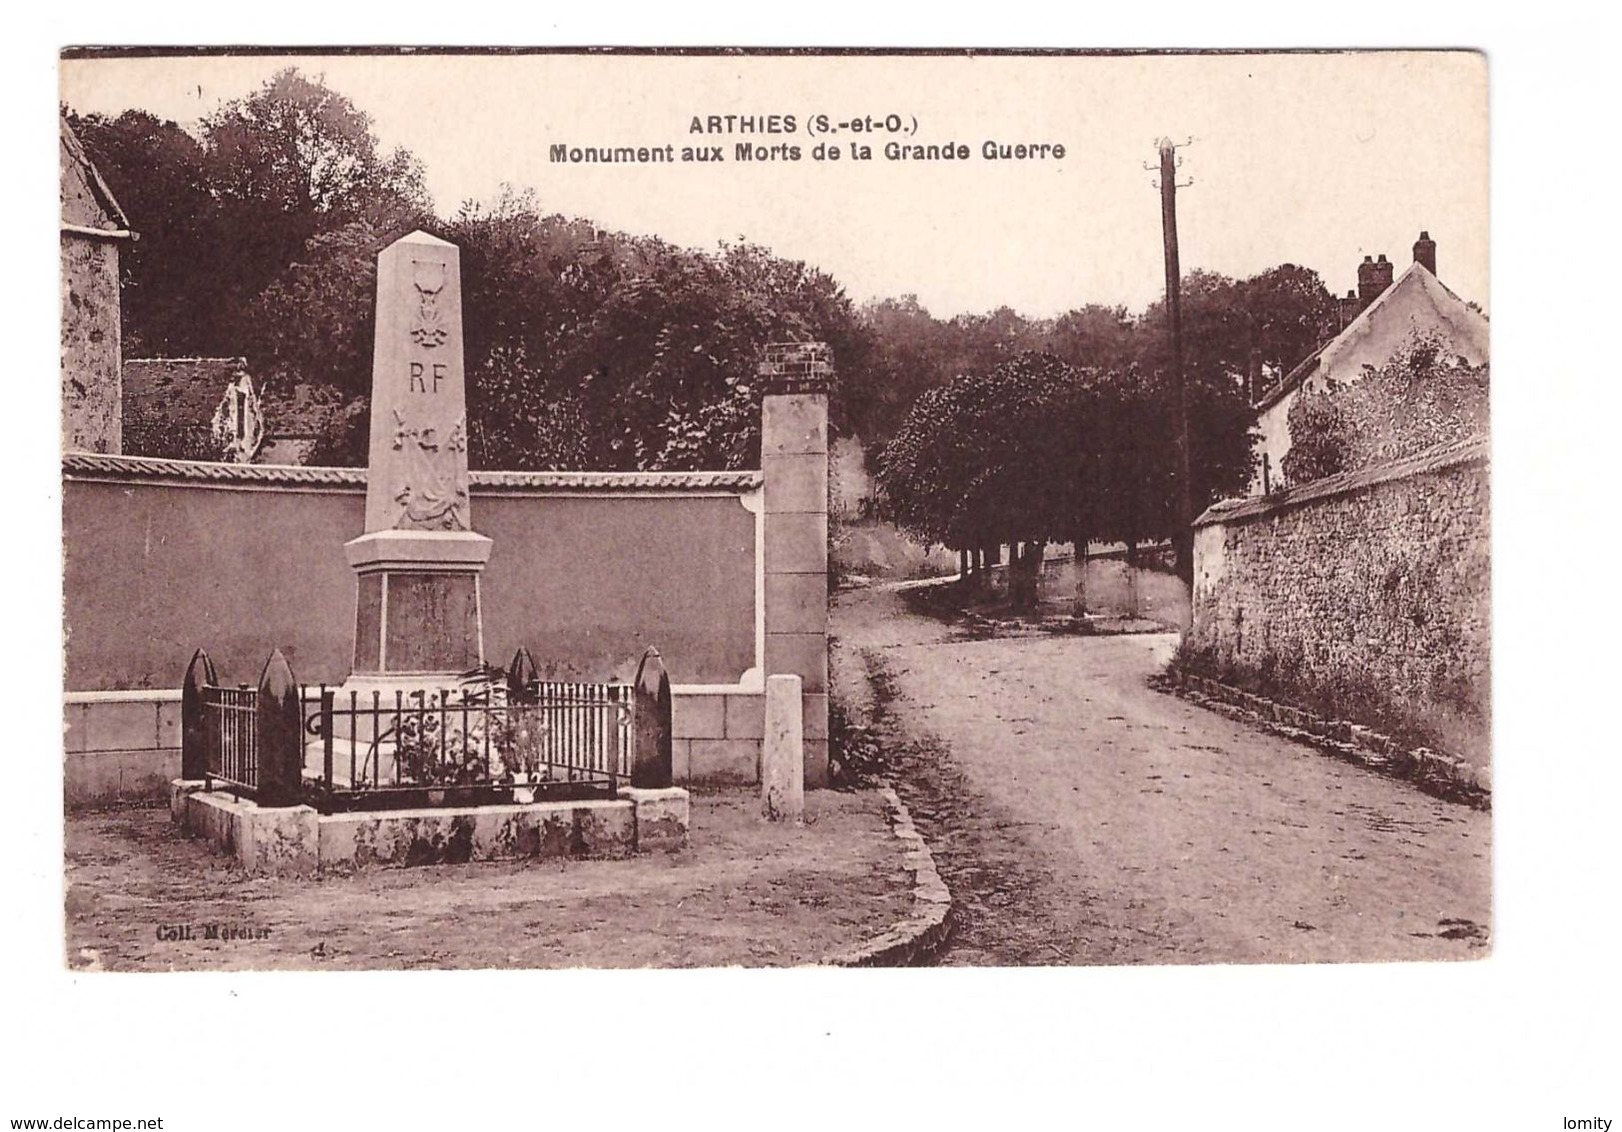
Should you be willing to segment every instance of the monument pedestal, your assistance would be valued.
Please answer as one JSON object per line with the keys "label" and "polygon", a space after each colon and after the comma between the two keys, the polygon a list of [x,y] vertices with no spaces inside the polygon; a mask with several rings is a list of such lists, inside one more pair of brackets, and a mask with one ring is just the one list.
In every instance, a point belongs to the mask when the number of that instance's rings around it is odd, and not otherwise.
{"label": "monument pedestal", "polygon": [[344,545],[357,579],[355,641],[351,676],[336,690],[333,735],[313,741],[306,760],[324,761],[324,741],[332,742],[335,780],[400,781],[394,746],[400,710],[442,703],[441,693],[456,693],[462,674],[485,663],[479,576],[491,554],[492,540],[472,530],[469,484],[459,256],[456,246],[422,232],[412,232],[379,254],[365,532]]}
{"label": "monument pedestal", "polygon": [[369,532],[345,544],[349,563],[357,574],[357,614],[353,668],[344,690],[383,691],[391,700],[394,690],[454,687],[459,674],[484,663],[479,576],[491,553],[492,539],[473,532],[394,529]]}

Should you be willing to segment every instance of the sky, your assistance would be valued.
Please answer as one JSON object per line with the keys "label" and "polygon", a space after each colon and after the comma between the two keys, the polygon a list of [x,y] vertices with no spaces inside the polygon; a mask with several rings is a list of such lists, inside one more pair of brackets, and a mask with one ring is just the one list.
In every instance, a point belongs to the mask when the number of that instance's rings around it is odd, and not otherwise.
{"label": "sky", "polygon": [[[1153,164],[1160,136],[1184,143],[1177,208],[1182,266],[1244,276],[1287,261],[1311,267],[1339,294],[1353,287],[1362,256],[1384,254],[1404,268],[1421,228],[1437,241],[1439,277],[1462,296],[1488,306],[1487,63],[1477,54],[1388,52],[1279,55],[1000,57],[680,57],[557,55],[264,56],[62,60],[60,98],[75,110],[111,114],[138,107],[187,127],[288,64],[322,77],[369,115],[384,149],[402,145],[422,159],[437,212],[448,216],[465,200],[489,201],[504,183],[535,190],[543,209],[696,248],[744,238],[827,270],[855,300],[912,294],[939,317],[1008,306],[1036,318],[1093,302],[1139,309],[1164,293],[1161,216]],[[722,146],[727,162],[598,166],[550,161],[552,146]],[[794,116],[790,134],[693,134],[692,118],[729,115]],[[921,145],[966,144],[969,161],[886,161],[885,140]],[[907,132],[807,136],[819,114],[835,123],[892,114]],[[986,161],[985,142],[1062,144],[1063,158]],[[801,160],[743,164],[733,161],[736,142],[798,144]],[[814,161],[817,141],[871,143],[873,160]]]}

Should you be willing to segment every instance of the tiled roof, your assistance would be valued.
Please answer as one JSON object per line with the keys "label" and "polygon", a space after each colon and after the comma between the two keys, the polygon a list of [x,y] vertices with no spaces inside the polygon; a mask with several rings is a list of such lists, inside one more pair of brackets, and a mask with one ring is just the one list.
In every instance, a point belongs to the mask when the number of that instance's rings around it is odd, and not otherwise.
{"label": "tiled roof", "polygon": [[[363,488],[367,481],[367,469],[210,463],[142,457],[74,453],[63,457],[63,474],[71,478],[109,478],[218,483],[223,484],[245,483],[288,486],[317,485]],[[761,487],[764,478],[759,470],[640,472],[574,472],[474,471],[469,474],[474,488],[576,489],[586,491],[638,490],[693,490],[746,491]]]}
{"label": "tiled roof", "polygon": [[246,360],[240,357],[212,358],[127,358],[122,365],[123,409],[127,417],[136,417],[171,426],[208,428],[229,384],[246,371]]}
{"label": "tiled roof", "polygon": [[598,472],[570,471],[534,472],[516,471],[474,471],[469,474],[474,487],[499,488],[576,488],[586,490],[665,490],[684,489],[751,490],[763,486],[763,473],[758,470],[633,472]]}
{"label": "tiled roof", "polygon": [[1265,411],[1304,382],[1320,365],[1326,355],[1335,349],[1337,343],[1351,340],[1367,331],[1369,324],[1383,317],[1386,306],[1395,306],[1398,297],[1414,290],[1423,295],[1427,292],[1438,328],[1445,334],[1457,334],[1466,339],[1470,333],[1470,323],[1481,325],[1480,316],[1470,312],[1467,304],[1418,262],[1411,264],[1338,334],[1324,343],[1265,392],[1254,406],[1257,411]]}
{"label": "tiled roof", "polygon": [[267,436],[271,438],[312,438],[318,436],[332,423],[358,410],[356,401],[346,402],[337,390],[301,382],[286,393],[269,392],[263,396],[261,406],[265,416]]}
{"label": "tiled roof", "polygon": [[1490,460],[1490,439],[1483,436],[1441,444],[1414,455],[1342,472],[1264,496],[1220,501],[1209,508],[1193,522],[1196,527],[1264,516],[1312,500],[1353,493],[1384,482],[1437,471],[1463,464]]}

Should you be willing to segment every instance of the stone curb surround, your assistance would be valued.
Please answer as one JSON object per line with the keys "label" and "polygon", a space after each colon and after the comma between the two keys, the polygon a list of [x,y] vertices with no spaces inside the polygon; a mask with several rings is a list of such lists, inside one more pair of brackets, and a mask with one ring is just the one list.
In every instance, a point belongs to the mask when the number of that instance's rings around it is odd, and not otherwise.
{"label": "stone curb surround", "polygon": [[457,808],[361,811],[320,814],[309,805],[264,808],[223,791],[205,792],[205,782],[176,779],[171,782],[170,819],[189,835],[205,839],[251,874],[312,875],[329,868],[392,867],[554,857],[621,858],[654,851],[677,852],[688,845],[690,797],[685,788],[621,788],[616,799],[537,802]]}
{"label": "stone curb surround", "polygon": [[[306,485],[364,488],[367,483],[367,468],[215,463],[133,456],[72,453],[62,457],[63,474],[82,478],[109,477],[220,483],[246,483],[289,486]],[[748,491],[760,488],[765,480],[761,470],[636,472],[524,471],[473,470],[468,475],[473,486],[488,489],[511,488],[549,488],[579,490],[695,490]]]}
{"label": "stone curb surround", "polygon": [[887,805],[893,834],[905,847],[904,868],[915,876],[912,892],[913,913],[884,933],[861,944],[824,960],[824,965],[843,967],[887,967],[920,966],[932,964],[948,940],[953,924],[950,892],[940,877],[927,844],[916,828],[906,807],[892,787],[885,785],[879,790]]}
{"label": "stone curb surround", "polygon": [[1318,715],[1173,666],[1163,676],[1150,679],[1150,686],[1269,733],[1309,746],[1376,772],[1409,781],[1431,795],[1486,811],[1491,809],[1491,769],[1477,768],[1458,757],[1422,747],[1409,748],[1372,728],[1342,720],[1328,720]]}

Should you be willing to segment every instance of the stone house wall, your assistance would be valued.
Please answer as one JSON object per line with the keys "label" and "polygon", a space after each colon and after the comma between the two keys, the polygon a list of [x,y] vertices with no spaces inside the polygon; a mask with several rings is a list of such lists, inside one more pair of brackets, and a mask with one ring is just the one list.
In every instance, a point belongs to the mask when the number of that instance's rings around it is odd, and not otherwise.
{"label": "stone house wall", "polygon": [[1267,497],[1219,504],[1196,521],[1193,616],[1183,651],[1197,670],[1297,693],[1316,702],[1375,709],[1381,716],[1440,736],[1460,756],[1483,764],[1489,754],[1490,634],[1489,444],[1477,439],[1438,446],[1413,457],[1333,476]]}
{"label": "stone house wall", "polygon": [[119,243],[115,239],[64,231],[61,236],[61,294],[62,437],[64,450],[115,454],[121,452],[121,309],[119,285]]}

